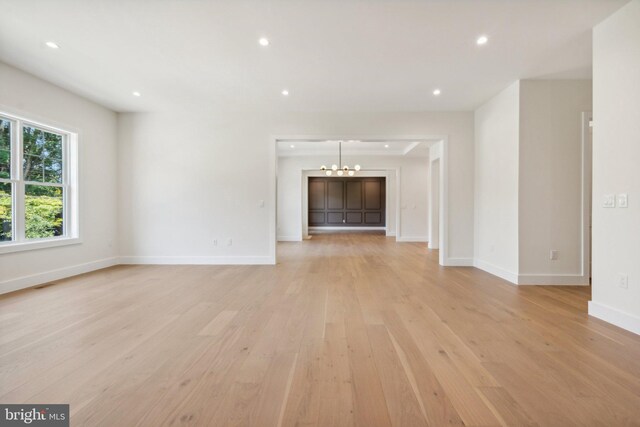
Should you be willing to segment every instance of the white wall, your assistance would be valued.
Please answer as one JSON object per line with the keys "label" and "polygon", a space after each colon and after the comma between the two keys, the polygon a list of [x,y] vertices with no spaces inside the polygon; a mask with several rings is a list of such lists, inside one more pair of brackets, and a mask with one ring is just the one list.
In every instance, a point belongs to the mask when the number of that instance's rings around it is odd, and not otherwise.
{"label": "white wall", "polygon": [[[556,283],[568,282],[573,283],[580,282],[588,284],[588,275],[582,279],[582,118],[581,113],[592,111],[592,80],[523,80],[520,84],[519,207],[519,271],[521,283],[534,282],[542,276],[555,276],[551,280]],[[558,251],[558,260],[550,260],[551,249]]]}
{"label": "white wall", "polygon": [[[592,111],[591,80],[522,80],[515,83],[479,108],[475,114],[475,262],[477,266],[517,284],[588,284],[588,269],[583,276],[582,206],[582,112]],[[550,250],[558,250],[558,260],[550,260]]]}
{"label": "white wall", "polygon": [[477,266],[508,280],[517,281],[518,268],[518,172],[520,83],[516,82],[501,92],[475,111],[475,261]]}
{"label": "white wall", "polygon": [[[357,161],[364,169],[395,169],[399,171],[400,178],[401,222],[401,232],[398,240],[428,241],[427,223],[428,219],[428,157],[374,156],[345,157],[345,163],[352,165]],[[331,159],[321,156],[287,156],[278,158],[278,239],[283,240],[301,240],[301,235],[303,214],[302,209],[302,196],[303,192],[301,174],[302,170],[316,169],[323,164],[331,164]],[[395,170],[389,177],[387,197],[386,216],[387,235],[396,235],[396,213],[397,208],[396,197],[396,184]],[[386,176],[385,171],[376,173],[380,176]]]}
{"label": "white wall", "polygon": [[[589,313],[640,334],[640,169],[637,164],[640,157],[640,0],[634,0],[594,28],[594,83],[593,174],[593,274],[592,300],[589,307]],[[629,208],[606,209],[601,206],[604,194],[628,194]],[[620,274],[628,275],[628,290],[618,286]]]}
{"label": "white wall", "polygon": [[[272,137],[279,135],[323,135],[356,136],[441,135],[448,136],[449,177],[449,257],[471,260],[473,251],[473,113],[374,113],[351,114],[316,113],[264,114],[255,113],[217,114],[195,109],[153,114],[121,114],[120,119],[119,149],[121,221],[121,253],[131,262],[268,262],[271,252],[269,231],[272,223],[270,213],[276,200],[271,196],[275,185],[275,148]],[[233,238],[233,246],[225,245],[228,238]],[[265,200],[265,207],[260,207],[260,200]],[[211,244],[215,237],[219,246]]]}
{"label": "white wall", "polygon": [[0,110],[77,132],[79,136],[79,170],[80,236],[83,243],[75,245],[5,254],[0,255],[0,293],[25,287],[113,264],[116,256],[118,235],[117,222],[117,197],[116,138],[117,118],[115,113],[89,101],[0,62]]}

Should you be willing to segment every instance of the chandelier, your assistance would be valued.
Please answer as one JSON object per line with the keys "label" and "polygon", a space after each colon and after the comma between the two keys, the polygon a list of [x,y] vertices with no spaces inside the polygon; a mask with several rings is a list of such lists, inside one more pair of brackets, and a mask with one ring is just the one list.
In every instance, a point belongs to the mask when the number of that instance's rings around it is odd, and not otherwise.
{"label": "chandelier", "polygon": [[349,176],[354,176],[356,172],[361,170],[360,165],[356,164],[353,169],[350,169],[348,165],[342,165],[342,152],[341,148],[342,144],[342,141],[338,141],[339,143],[339,160],[338,164],[333,164],[329,170],[324,164],[320,168],[321,171],[324,171],[327,176],[331,176],[335,171],[338,176],[342,176],[346,174]]}

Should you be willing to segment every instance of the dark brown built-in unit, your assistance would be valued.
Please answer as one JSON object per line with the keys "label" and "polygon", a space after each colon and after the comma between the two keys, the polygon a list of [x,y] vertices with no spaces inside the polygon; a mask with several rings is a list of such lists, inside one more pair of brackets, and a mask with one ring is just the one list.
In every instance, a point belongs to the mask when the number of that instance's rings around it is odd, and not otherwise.
{"label": "dark brown built-in unit", "polygon": [[318,178],[310,176],[308,186],[308,218],[309,226],[316,227],[385,227],[385,177]]}

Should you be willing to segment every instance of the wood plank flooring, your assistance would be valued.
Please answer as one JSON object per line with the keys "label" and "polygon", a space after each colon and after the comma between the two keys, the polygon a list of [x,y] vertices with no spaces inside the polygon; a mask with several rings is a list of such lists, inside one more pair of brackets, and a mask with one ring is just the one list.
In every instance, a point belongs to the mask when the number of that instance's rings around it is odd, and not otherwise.
{"label": "wood plank flooring", "polygon": [[439,268],[436,253],[417,243],[398,243],[377,234],[316,235],[309,242],[280,244],[278,266],[120,266],[68,279],[51,286],[14,293],[0,298],[0,403],[70,403],[73,426],[420,426],[464,425],[469,426],[611,426],[640,425],[640,337],[587,316],[588,287],[516,287],[474,268]]}

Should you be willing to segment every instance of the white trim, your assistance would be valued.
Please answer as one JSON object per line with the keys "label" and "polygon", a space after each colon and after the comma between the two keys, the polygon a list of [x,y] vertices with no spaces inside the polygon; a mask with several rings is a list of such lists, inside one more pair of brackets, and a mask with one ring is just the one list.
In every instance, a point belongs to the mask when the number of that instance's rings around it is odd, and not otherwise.
{"label": "white trim", "polygon": [[518,285],[557,285],[561,286],[566,285],[589,286],[588,278],[580,274],[520,274],[518,277]]}
{"label": "white trim", "polygon": [[[401,168],[395,168],[395,178],[396,182],[395,199],[396,202],[395,207],[396,211],[395,215],[395,231],[396,243],[400,237],[402,236],[401,232],[402,228],[402,211],[401,207],[402,195]],[[387,176],[386,185],[386,193],[387,201],[389,200],[389,196],[390,182]],[[390,169],[387,173],[389,176],[394,169]],[[386,220],[388,220],[388,217],[385,212]]]}
{"label": "white trim", "polygon": [[588,313],[589,315],[629,331],[640,335],[640,317],[614,308],[609,306],[592,301],[588,301]]}
{"label": "white trim", "polygon": [[16,252],[41,249],[70,245],[78,244],[82,243],[82,239],[75,237],[53,237],[53,238],[29,240],[20,242],[0,243],[0,254],[3,254]]}
{"label": "white trim", "polygon": [[428,237],[426,236],[398,236],[396,240],[398,242],[428,242]]}
{"label": "white trim", "polygon": [[[31,120],[20,114],[13,114],[3,107],[0,116],[11,122],[11,177],[1,181],[12,184],[12,240],[0,243],[0,254],[80,243],[78,174],[79,176],[78,132],[44,124],[38,120]],[[24,144],[23,137],[23,127],[30,127],[41,131],[58,135],[62,137],[62,183],[27,181],[22,169]],[[61,188],[63,193],[63,235],[46,239],[28,240],[25,235],[26,196],[25,189],[26,185],[32,185]]]}
{"label": "white trim", "polygon": [[75,265],[27,276],[24,276],[0,282],[0,294],[2,294],[28,288],[53,281],[67,278],[73,276],[113,266],[118,264],[118,259],[113,257],[87,263]]}
{"label": "white trim", "polygon": [[385,234],[388,237],[396,237],[396,232],[395,232],[388,230],[387,230]]}
{"label": "white trim", "polygon": [[277,189],[278,187],[277,182],[278,178],[277,174],[278,168],[277,139],[269,151],[268,174],[266,178],[269,184],[269,189],[268,198],[265,204],[268,210],[269,224],[270,224],[268,232],[269,240],[269,253],[268,257],[270,260],[269,264],[276,264],[277,256],[277,244],[278,240],[277,235]]}
{"label": "white trim", "polygon": [[301,236],[278,236],[277,238],[279,242],[294,242],[301,241],[303,240]]}
{"label": "white trim", "polygon": [[300,210],[301,218],[301,235],[305,238],[309,238],[308,211],[308,189],[309,173],[304,170],[301,170],[300,173],[301,189],[300,187],[301,199],[301,212]]}
{"label": "white trim", "polygon": [[[431,151],[435,152],[435,148],[431,147],[430,152],[429,165],[428,186],[429,190],[428,195],[428,223],[429,245],[429,249],[439,249],[440,239],[440,235],[439,218],[436,225],[434,220],[436,213],[435,207],[438,206],[438,218],[440,213],[439,205],[442,198],[438,197],[438,204],[434,203],[434,190],[435,186],[434,184],[435,170],[434,165],[438,163],[438,172],[440,169],[441,163],[440,155],[431,157]],[[438,173],[438,194],[440,191],[440,173]]]}
{"label": "white trim", "polygon": [[472,267],[474,266],[474,262],[473,258],[447,258],[445,261],[445,266],[468,267]]}
{"label": "white trim", "polygon": [[[588,277],[578,274],[536,274],[532,273],[526,274],[520,274],[509,271],[482,260],[474,259],[472,265],[484,271],[508,281],[513,284],[520,285],[553,285],[564,286],[568,285],[583,286],[589,286]],[[458,265],[456,264],[444,264],[447,265]]]}
{"label": "white trim", "polygon": [[590,135],[591,131],[590,125],[592,118],[592,112],[582,112],[581,154],[582,158],[581,177],[581,203],[582,207],[581,218],[581,238],[582,242],[581,273],[586,279],[588,284],[591,273],[591,235],[590,230],[591,226],[592,204],[592,139]]}
{"label": "white trim", "polygon": [[[383,151],[373,150],[361,151],[345,150],[343,149],[342,153],[344,157],[372,156],[373,157],[377,156],[402,157],[409,153],[409,151],[389,151],[387,150]],[[288,150],[278,152],[278,157],[305,157],[328,156],[333,156],[336,152],[334,148],[330,150],[320,150],[316,151],[304,150],[298,150],[294,151]],[[426,155],[413,155],[414,158],[427,157]],[[411,151],[416,146],[410,147],[409,147]],[[425,141],[419,141],[418,144],[422,142],[427,142]]]}
{"label": "white trim", "polygon": [[442,148],[440,166],[440,212],[439,223],[440,227],[439,236],[439,262],[441,265],[445,265],[445,260],[449,258],[448,208],[448,140],[445,136],[439,144],[442,144]]}
{"label": "white trim", "polygon": [[275,264],[275,258],[271,256],[122,256],[118,258],[120,264],[153,265],[271,265]]}
{"label": "white trim", "polygon": [[475,267],[480,269],[493,275],[501,278],[516,285],[518,284],[518,274],[513,272],[508,271],[501,268],[485,261],[477,259],[475,259],[473,263]]}

